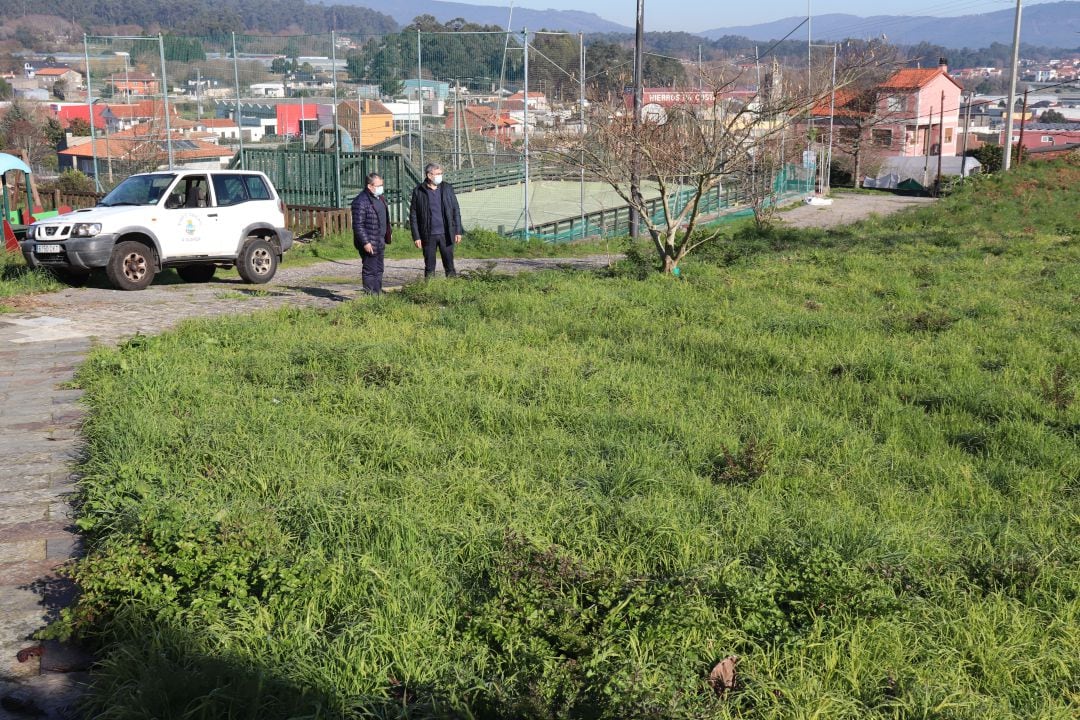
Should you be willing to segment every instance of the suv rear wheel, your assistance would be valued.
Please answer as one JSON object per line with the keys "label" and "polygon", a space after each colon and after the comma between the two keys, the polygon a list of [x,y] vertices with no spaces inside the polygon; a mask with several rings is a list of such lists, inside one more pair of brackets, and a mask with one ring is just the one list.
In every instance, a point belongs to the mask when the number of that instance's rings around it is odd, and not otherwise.
{"label": "suv rear wheel", "polygon": [[256,237],[251,237],[242,249],[237,260],[237,269],[239,274],[244,281],[253,284],[262,284],[267,282],[275,275],[278,264],[278,256],[274,248],[267,240]]}
{"label": "suv rear wheel", "polygon": [[209,282],[213,277],[216,271],[216,266],[211,264],[199,264],[197,265],[191,265],[181,266],[176,269],[178,276],[186,282],[193,283],[202,283]]}
{"label": "suv rear wheel", "polygon": [[147,246],[135,241],[125,241],[116,244],[106,267],[106,274],[111,284],[116,288],[122,290],[141,290],[149,286],[153,279],[155,274],[153,253]]}

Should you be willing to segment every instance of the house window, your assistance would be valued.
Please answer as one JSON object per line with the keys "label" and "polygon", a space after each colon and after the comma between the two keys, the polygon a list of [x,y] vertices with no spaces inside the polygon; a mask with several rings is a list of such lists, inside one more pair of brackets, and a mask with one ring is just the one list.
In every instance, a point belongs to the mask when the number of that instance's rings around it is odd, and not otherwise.
{"label": "house window", "polygon": [[888,96],[886,102],[886,108],[888,112],[903,112],[905,108],[904,98],[901,96]]}
{"label": "house window", "polygon": [[872,129],[872,145],[880,147],[891,147],[893,139],[893,133],[891,129]]}
{"label": "house window", "polygon": [[953,128],[944,128],[944,143],[949,143],[953,141]]}
{"label": "house window", "polygon": [[1041,138],[1041,142],[1044,143],[1054,144],[1054,140],[1053,136],[1042,136]]}

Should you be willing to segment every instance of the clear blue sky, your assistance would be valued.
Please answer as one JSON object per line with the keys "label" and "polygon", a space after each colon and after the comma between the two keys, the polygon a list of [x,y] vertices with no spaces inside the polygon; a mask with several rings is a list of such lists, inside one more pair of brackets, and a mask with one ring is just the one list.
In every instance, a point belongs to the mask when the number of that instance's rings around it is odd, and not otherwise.
{"label": "clear blue sky", "polygon": [[[737,2],[717,0],[644,0],[646,30],[678,30],[697,32],[723,27],[761,23],[794,16],[807,16],[808,0],[774,0],[770,2]],[[876,15],[918,15],[951,16],[976,14],[1015,9],[1015,0],[877,0],[873,2],[855,2],[851,0],[810,0],[809,5],[812,15],[831,13],[845,13],[864,17]],[[629,26],[634,26],[637,0],[514,0],[514,6],[536,9],[578,10],[592,12],[605,18]],[[510,0],[460,0],[471,4],[508,6]],[[1024,7],[1053,0],[1023,0]]]}

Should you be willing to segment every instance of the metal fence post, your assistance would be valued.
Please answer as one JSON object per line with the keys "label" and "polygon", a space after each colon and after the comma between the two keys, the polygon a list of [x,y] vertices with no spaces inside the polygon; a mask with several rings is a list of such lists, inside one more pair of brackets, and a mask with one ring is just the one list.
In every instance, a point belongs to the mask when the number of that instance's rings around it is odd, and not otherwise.
{"label": "metal fence post", "polygon": [[86,64],[87,103],[89,114],[89,122],[91,133],[91,142],[92,158],[95,187],[96,191],[101,192],[102,188],[99,177],[98,164],[98,160],[95,137],[96,132],[95,127],[95,122],[93,110],[92,83],[88,47],[88,37],[84,32],[84,53]]}
{"label": "metal fence post", "polygon": [[524,78],[524,187],[524,205],[523,209],[524,237],[526,243],[530,242],[530,233],[529,226],[530,222],[529,201],[530,182],[529,177],[530,173],[529,156],[529,87],[529,44],[527,28],[523,28]]}
{"label": "metal fence post", "polygon": [[238,71],[238,58],[236,45],[235,32],[231,32],[234,73],[234,79],[236,94],[236,120],[239,144],[240,170],[246,170],[245,158],[243,144],[241,98]]}
{"label": "metal fence post", "polygon": [[158,36],[161,65],[162,97],[162,105],[164,117],[166,133],[166,143],[168,158],[168,169],[172,170],[174,166],[174,155],[171,134],[171,125],[169,116],[168,95],[168,88],[165,64],[165,56],[163,39],[163,35],[159,32]]}
{"label": "metal fence post", "polygon": [[340,154],[342,138],[339,132],[338,115],[338,92],[336,58],[336,32],[331,30],[331,44],[333,103],[333,131],[335,140],[334,147],[334,207],[341,207],[343,203],[340,178],[341,166]]}
{"label": "metal fence post", "polygon": [[584,166],[585,117],[585,49],[583,33],[579,33],[580,77],[579,100],[579,117],[580,121],[579,136],[582,146],[579,173],[579,209],[581,225],[581,236],[583,240],[586,232],[585,213],[585,171]]}
{"label": "metal fence post", "polygon": [[417,30],[417,90],[418,112],[419,152],[419,167],[423,167],[426,163],[424,152],[423,118],[422,79],[422,53],[421,32],[419,28]]}

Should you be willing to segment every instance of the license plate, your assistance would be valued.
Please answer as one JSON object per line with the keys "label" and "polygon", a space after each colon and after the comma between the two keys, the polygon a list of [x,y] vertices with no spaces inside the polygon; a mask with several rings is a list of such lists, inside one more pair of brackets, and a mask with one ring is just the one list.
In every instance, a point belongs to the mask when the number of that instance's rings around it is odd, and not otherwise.
{"label": "license plate", "polygon": [[36,253],[43,254],[53,254],[60,253],[62,250],[61,246],[57,244],[37,244],[35,250]]}

